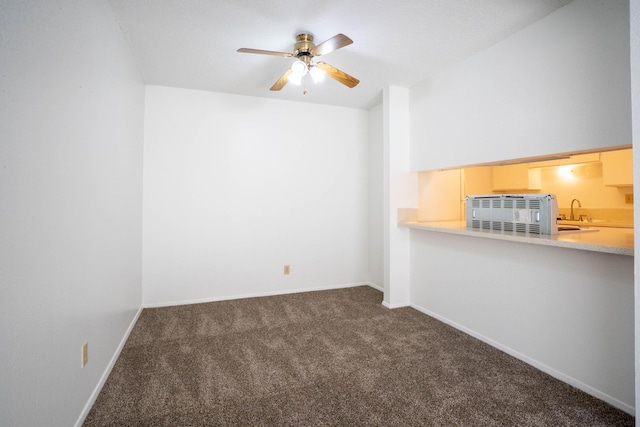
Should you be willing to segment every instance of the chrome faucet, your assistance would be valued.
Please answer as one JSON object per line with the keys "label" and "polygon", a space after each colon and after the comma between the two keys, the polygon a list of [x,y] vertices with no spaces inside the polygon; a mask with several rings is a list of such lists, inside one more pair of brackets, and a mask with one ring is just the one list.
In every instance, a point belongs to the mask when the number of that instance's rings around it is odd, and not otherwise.
{"label": "chrome faucet", "polygon": [[579,200],[577,199],[573,199],[571,203],[571,209],[570,216],[570,220],[575,220],[574,213],[574,202],[578,201],[578,207],[582,208],[581,207],[581,204]]}

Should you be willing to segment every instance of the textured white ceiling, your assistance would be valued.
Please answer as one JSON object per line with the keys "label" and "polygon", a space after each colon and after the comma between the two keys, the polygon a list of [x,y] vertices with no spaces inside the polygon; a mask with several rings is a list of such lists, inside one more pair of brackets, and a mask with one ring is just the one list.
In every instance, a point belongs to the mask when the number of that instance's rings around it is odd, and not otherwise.
{"label": "textured white ceiling", "polygon": [[[408,87],[424,79],[441,68],[475,53],[540,19],[572,0],[295,0],[108,0],[147,84],[196,89],[367,109],[381,101],[381,90],[388,85]],[[294,59],[235,52],[241,47],[292,52],[296,34],[303,32],[313,33],[317,44],[341,32],[353,39],[353,44],[323,56],[322,60],[359,79],[361,83],[352,90],[329,78],[319,85],[307,84],[308,93],[303,96],[302,87],[288,84],[279,93],[268,90]]]}

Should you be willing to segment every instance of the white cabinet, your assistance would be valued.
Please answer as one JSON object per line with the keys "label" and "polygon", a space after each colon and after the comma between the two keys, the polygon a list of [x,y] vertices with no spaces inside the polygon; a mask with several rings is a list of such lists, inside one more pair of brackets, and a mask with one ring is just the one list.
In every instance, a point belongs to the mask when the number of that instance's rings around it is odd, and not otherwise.
{"label": "white cabinet", "polygon": [[601,161],[600,153],[587,153],[585,154],[581,154],[573,155],[568,159],[561,159],[560,165],[566,165],[579,164],[592,163]]}
{"label": "white cabinet", "polygon": [[628,187],[633,185],[633,166],[632,149],[627,149],[625,150],[611,151],[601,153],[601,157],[603,169],[603,182],[605,186]]}
{"label": "white cabinet", "polygon": [[539,168],[530,168],[529,163],[521,164],[499,166],[492,167],[492,189],[494,192],[517,191],[533,191],[541,189],[541,172]]}
{"label": "white cabinet", "polygon": [[535,168],[550,167],[554,167],[568,165],[573,165],[591,163],[597,162],[601,161],[600,157],[600,153],[585,153],[583,154],[576,154],[566,157],[562,157],[554,160],[536,161],[538,162],[529,163],[529,167]]}

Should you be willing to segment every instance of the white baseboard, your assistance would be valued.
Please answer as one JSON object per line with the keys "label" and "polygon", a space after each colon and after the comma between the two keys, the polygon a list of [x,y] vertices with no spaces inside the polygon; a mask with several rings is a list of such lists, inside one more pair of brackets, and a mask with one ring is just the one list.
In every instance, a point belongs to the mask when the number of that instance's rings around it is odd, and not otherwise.
{"label": "white baseboard", "polygon": [[[382,305],[387,308],[392,309],[405,307],[409,307],[411,303],[407,302],[391,304],[383,300]],[[384,293],[384,287],[370,282],[368,282],[365,284],[379,291]]]}
{"label": "white baseboard", "polygon": [[377,290],[381,292],[384,292],[384,290],[383,286],[378,285],[371,282],[367,282],[363,284],[366,285]]}
{"label": "white baseboard", "polygon": [[154,308],[171,306],[195,304],[230,300],[281,295],[317,291],[338,289],[362,286],[376,287],[367,282],[359,282],[361,283],[356,283],[333,285],[329,285],[305,288],[300,288],[288,290],[280,290],[257,293],[240,294],[216,297],[185,300],[159,302],[151,303],[143,303],[143,308]]}
{"label": "white baseboard", "polygon": [[90,411],[104,385],[112,370],[125,344],[143,309],[141,306],[137,311],[134,317],[130,323],[114,354],[110,360],[104,372],[77,420],[75,424],[76,427],[81,427]]}
{"label": "white baseboard", "polygon": [[385,301],[383,301],[382,304],[385,307],[391,309],[401,308],[410,306],[410,303],[408,302],[399,303],[391,304]]}
{"label": "white baseboard", "polygon": [[428,310],[415,304],[410,304],[411,307],[421,312],[445,323],[498,349],[550,375],[555,378],[581,390],[588,394],[600,399],[625,412],[635,416],[635,408],[570,376],[563,373],[530,357],[500,343],[480,334],[475,331]]}

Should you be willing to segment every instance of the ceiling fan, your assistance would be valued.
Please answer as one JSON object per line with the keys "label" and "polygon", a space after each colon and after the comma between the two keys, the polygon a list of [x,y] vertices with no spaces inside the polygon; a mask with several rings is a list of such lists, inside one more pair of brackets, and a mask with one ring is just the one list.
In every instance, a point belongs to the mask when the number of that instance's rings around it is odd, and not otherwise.
{"label": "ceiling fan", "polygon": [[331,78],[351,88],[355,87],[359,82],[359,80],[324,62],[319,62],[313,61],[314,57],[324,55],[353,43],[351,39],[343,34],[339,34],[317,45],[313,42],[314,38],[311,34],[303,33],[296,36],[293,53],[244,48],[238,49],[238,52],[278,56],[286,58],[293,57],[298,58],[293,64],[274,84],[270,89],[272,91],[280,91],[289,81],[296,84],[300,84],[304,76],[308,74],[313,78],[314,82],[318,81],[326,74]]}

